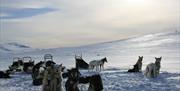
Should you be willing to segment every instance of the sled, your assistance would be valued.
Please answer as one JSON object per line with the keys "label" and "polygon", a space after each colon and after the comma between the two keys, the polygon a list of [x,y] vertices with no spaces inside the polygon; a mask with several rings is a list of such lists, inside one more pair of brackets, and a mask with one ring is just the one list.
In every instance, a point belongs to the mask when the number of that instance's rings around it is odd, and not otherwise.
{"label": "sled", "polygon": [[23,57],[23,71],[27,73],[32,73],[32,69],[34,65],[34,62],[31,57],[27,56],[25,57]]}
{"label": "sled", "polygon": [[23,61],[23,59],[19,57],[15,57],[14,56],[12,65],[9,66],[9,70],[13,72],[13,71],[18,72],[22,71]]}
{"label": "sled", "polygon": [[53,61],[53,56],[50,54],[45,54],[44,56],[44,60],[45,62],[48,61]]}
{"label": "sled", "polygon": [[83,60],[82,56],[76,56],[75,54],[76,67],[76,68],[81,69],[88,69],[89,67],[88,63],[87,63]]}

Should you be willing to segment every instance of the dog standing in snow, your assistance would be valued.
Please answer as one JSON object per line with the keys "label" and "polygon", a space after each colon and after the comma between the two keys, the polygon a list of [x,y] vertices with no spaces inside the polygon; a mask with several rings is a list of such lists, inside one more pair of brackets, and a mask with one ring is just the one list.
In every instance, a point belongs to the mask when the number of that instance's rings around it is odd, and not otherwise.
{"label": "dog standing in snow", "polygon": [[160,71],[161,63],[161,61],[162,57],[158,58],[155,57],[156,60],[155,63],[151,63],[147,65],[145,72],[145,74],[144,75],[149,78],[153,78],[158,76]]}
{"label": "dog standing in snow", "polygon": [[61,77],[62,69],[63,68],[61,63],[61,65],[57,65],[55,64],[53,65],[52,65],[48,67],[47,68],[45,71],[43,80],[43,84],[42,91],[63,91],[62,82],[62,75]]}
{"label": "dog standing in snow", "polygon": [[[107,62],[107,58],[106,57],[99,60],[94,60],[89,62],[89,70],[93,70],[95,67],[97,72],[98,70],[101,71],[102,67],[104,70],[104,63]],[[101,67],[100,68],[100,69],[97,68]]]}

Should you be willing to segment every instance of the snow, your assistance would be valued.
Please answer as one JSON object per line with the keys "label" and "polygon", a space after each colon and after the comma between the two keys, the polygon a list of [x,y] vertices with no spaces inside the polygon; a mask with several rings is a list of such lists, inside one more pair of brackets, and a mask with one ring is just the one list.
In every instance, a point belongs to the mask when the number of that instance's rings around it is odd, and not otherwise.
{"label": "snow", "polygon": [[33,48],[30,47],[26,45],[14,42],[10,42],[12,43],[1,43],[0,46],[0,51],[1,55],[3,53],[16,53],[29,51],[33,51]]}
{"label": "snow", "polygon": [[[171,32],[158,33],[132,38],[124,40],[102,43],[84,46],[77,47],[46,49],[36,50],[32,49],[32,51],[19,51],[17,52],[13,51],[13,53],[8,52],[4,52],[0,57],[0,69],[3,70],[7,69],[12,62],[13,57],[19,57],[30,56],[37,62],[43,60],[43,56],[48,53],[52,54],[53,58],[56,63],[62,63],[68,68],[75,67],[75,61],[74,56],[75,54],[79,55],[82,54],[85,61],[89,62],[95,59],[99,59],[107,56],[108,63],[105,64],[105,70],[100,72],[103,80],[104,87],[104,91],[162,91],[180,91],[180,32],[176,31],[169,31]],[[41,91],[41,86],[32,86],[32,79],[30,75],[21,73],[17,73],[11,76],[14,78],[8,79],[0,79],[0,91]],[[155,61],[154,57],[158,57],[162,56],[160,75],[156,78],[150,79],[144,77],[143,73],[127,73],[126,71],[134,65],[138,59],[138,56],[144,56],[142,69],[144,70],[147,64]],[[90,72],[82,70],[83,75],[94,74],[94,72]],[[13,49],[13,47],[8,46],[8,49]],[[63,85],[66,80],[64,78]],[[87,91],[86,87],[83,91]],[[87,85],[84,86],[87,87]],[[82,87],[83,89],[83,84]]]}

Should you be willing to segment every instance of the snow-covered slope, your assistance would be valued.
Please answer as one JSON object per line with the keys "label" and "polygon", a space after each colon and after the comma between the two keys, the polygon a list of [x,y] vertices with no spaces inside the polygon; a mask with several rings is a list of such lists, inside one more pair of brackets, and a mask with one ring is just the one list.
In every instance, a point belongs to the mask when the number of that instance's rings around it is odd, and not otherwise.
{"label": "snow-covered slope", "polygon": [[0,44],[0,52],[3,53],[16,53],[28,51],[32,50],[32,48],[26,45],[21,44],[14,42],[10,42],[12,43],[4,43]]}
{"label": "snow-covered slope", "polygon": [[[0,58],[0,69],[7,69],[8,65],[12,63],[12,58],[16,56],[31,56],[37,62],[43,59],[44,54],[49,53],[54,56],[54,61],[58,63],[63,63],[68,69],[75,66],[74,54],[82,54],[85,61],[88,62],[95,59],[99,59],[103,57],[107,57],[108,61],[105,65],[105,70],[100,73],[103,79],[104,91],[179,91],[180,89],[180,35],[180,31],[171,31],[169,32],[165,32],[146,35],[127,39],[109,42],[77,47],[59,48],[48,49],[36,50],[21,53],[21,52],[2,58]],[[36,87],[32,86],[31,82],[32,82],[31,76],[22,74],[15,74],[12,79],[4,80],[0,80],[0,91],[4,91],[4,90],[9,88],[9,91],[40,91],[41,87]],[[132,73],[125,73],[132,65],[136,63],[138,56],[144,56],[142,69],[144,70],[148,63],[156,61],[154,57],[158,57],[162,56],[161,67],[161,71],[159,77],[154,79],[148,79],[141,73],[136,74]],[[82,74],[90,74],[86,71],[83,71]],[[25,81],[21,79],[27,79]]]}
{"label": "snow-covered slope", "polygon": [[0,59],[5,58],[7,58],[13,56],[14,54],[28,52],[37,50],[33,48],[32,48],[29,46],[15,42],[11,42],[9,43],[0,43]]}
{"label": "snow-covered slope", "polygon": [[128,39],[115,41],[103,43],[89,45],[85,46],[75,47],[62,48],[46,49],[38,50],[30,52],[24,53],[20,53],[13,56],[30,56],[34,57],[37,61],[42,60],[44,54],[49,53],[53,54],[55,62],[62,63],[67,66],[74,66],[74,56],[75,54],[79,55],[82,54],[84,59],[88,62],[94,59],[99,59],[103,57],[107,57],[109,62],[105,65],[109,67],[114,67],[123,68],[127,69],[137,61],[138,56],[144,56],[143,65],[144,68],[148,63],[156,61],[154,57],[158,57],[162,56],[162,70],[167,71],[173,71],[178,72],[179,66],[177,63],[180,63],[180,36],[180,32],[178,31],[169,31],[171,32],[158,33],[146,35]]}

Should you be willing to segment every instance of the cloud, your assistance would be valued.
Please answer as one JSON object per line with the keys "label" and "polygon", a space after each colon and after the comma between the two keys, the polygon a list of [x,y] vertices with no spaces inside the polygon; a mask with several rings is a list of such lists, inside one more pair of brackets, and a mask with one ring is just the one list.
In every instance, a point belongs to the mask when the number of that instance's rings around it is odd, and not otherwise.
{"label": "cloud", "polygon": [[[1,41],[5,42],[12,41],[18,41],[27,43],[35,47],[48,47],[69,46],[73,46],[84,45],[94,43],[121,39],[144,34],[162,31],[170,27],[174,27],[179,26],[179,8],[178,0],[143,0],[147,3],[141,3],[141,5],[137,5],[140,3],[133,3],[129,4],[126,0],[50,0],[52,1],[46,0],[3,0],[5,1],[2,7],[12,10],[12,12],[1,12],[0,17],[7,17],[1,20]],[[21,11],[26,12],[21,15],[19,12],[23,12]],[[12,18],[6,18],[10,16]],[[15,14],[18,12],[20,14]]]}
{"label": "cloud", "polygon": [[10,19],[23,18],[30,17],[43,14],[50,12],[55,11],[55,9],[49,8],[21,8],[23,9],[15,8],[1,8],[1,13],[5,15],[0,15],[0,19]]}

